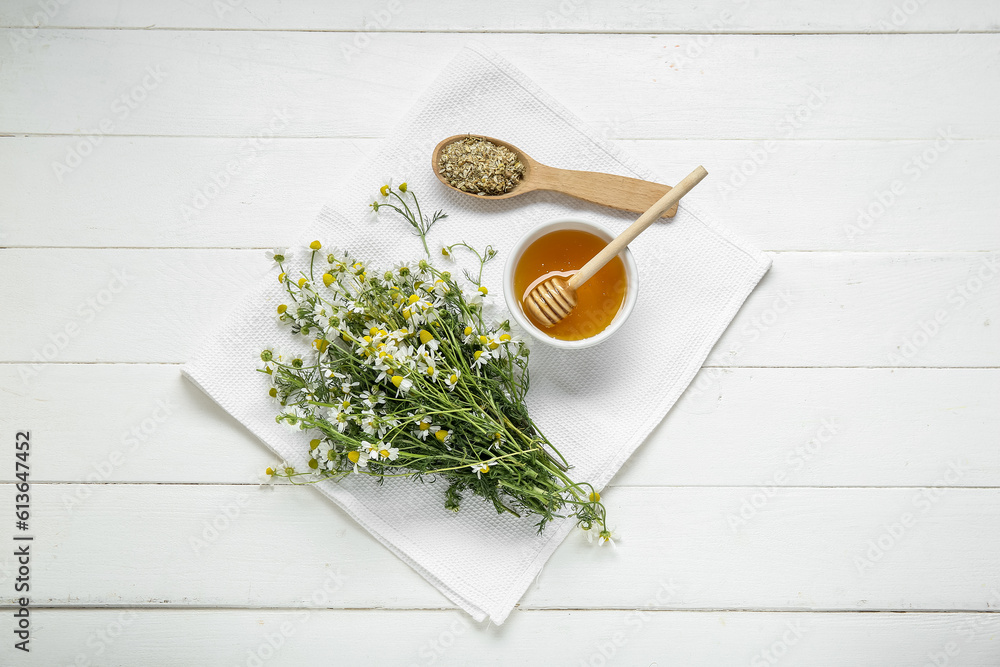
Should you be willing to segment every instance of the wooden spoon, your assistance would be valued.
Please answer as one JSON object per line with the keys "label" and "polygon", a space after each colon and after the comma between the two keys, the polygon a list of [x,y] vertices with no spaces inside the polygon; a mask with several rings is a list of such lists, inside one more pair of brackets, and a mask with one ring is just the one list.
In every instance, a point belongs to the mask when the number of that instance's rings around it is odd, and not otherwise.
{"label": "wooden spoon", "polygon": [[[432,167],[439,180],[447,186],[472,197],[490,200],[502,200],[536,190],[556,191],[593,203],[638,213],[646,211],[672,188],[669,186],[632,178],[595,172],[560,169],[539,163],[516,147],[506,142],[486,136],[468,134],[451,136],[441,141],[432,152]],[[523,177],[511,191],[500,195],[479,195],[454,188],[440,173],[439,162],[441,150],[449,144],[468,137],[480,138],[507,148],[518,155],[524,168]],[[667,217],[673,217],[677,210],[675,204],[663,213]]]}
{"label": "wooden spoon", "polygon": [[576,290],[623,250],[632,241],[662,215],[665,210],[676,206],[677,202],[706,176],[708,171],[699,166],[647,210],[631,225],[590,260],[568,280],[555,276],[536,286],[527,296],[524,301],[527,308],[536,320],[548,328],[553,326],[566,317],[577,304]]}

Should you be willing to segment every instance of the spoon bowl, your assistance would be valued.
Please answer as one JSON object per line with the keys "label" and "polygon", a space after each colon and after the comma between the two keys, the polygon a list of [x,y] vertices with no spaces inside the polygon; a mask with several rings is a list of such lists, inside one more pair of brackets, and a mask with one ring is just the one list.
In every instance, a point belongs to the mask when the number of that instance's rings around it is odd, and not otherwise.
{"label": "spoon bowl", "polygon": [[[439,142],[432,152],[431,159],[433,171],[442,184],[467,196],[479,199],[498,200],[508,199],[537,190],[560,192],[592,203],[637,213],[645,212],[670,191],[672,187],[648,181],[605,173],[559,169],[542,164],[532,158],[519,148],[505,141],[482,135],[464,134],[451,136]],[[439,164],[442,149],[453,142],[470,137],[481,139],[506,148],[518,156],[524,169],[521,180],[508,192],[497,195],[481,195],[457,189],[441,174]],[[674,217],[678,208],[674,205],[662,213],[662,217]]]}

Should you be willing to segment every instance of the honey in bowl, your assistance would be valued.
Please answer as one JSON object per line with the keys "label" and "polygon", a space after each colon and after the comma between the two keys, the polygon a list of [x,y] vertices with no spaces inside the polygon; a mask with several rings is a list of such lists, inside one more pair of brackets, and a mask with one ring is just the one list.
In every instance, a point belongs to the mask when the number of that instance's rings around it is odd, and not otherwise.
{"label": "honey in bowl", "polygon": [[627,281],[624,263],[620,257],[615,257],[577,290],[578,303],[568,316],[549,329],[545,327],[524,307],[524,299],[536,285],[553,276],[570,277],[608,244],[606,240],[588,231],[569,229],[562,229],[545,234],[527,246],[518,259],[514,272],[514,289],[525,316],[541,331],[554,338],[569,341],[580,340],[596,336],[611,323],[622,306],[627,289]]}

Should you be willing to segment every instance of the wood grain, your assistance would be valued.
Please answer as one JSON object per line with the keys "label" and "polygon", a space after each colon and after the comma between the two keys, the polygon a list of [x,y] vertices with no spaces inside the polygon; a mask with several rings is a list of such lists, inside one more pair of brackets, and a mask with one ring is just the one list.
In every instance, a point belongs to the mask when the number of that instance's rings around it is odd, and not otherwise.
{"label": "wood grain", "polygon": [[[0,4],[0,285],[0,338],[0,423],[6,433],[28,426],[35,432],[33,510],[38,531],[31,654],[0,644],[0,664],[250,664],[255,655],[268,665],[336,664],[775,664],[871,664],[997,665],[1000,455],[996,447],[998,283],[989,272],[1000,246],[996,223],[1000,192],[992,183],[998,149],[1000,5],[970,0],[942,3],[707,0],[696,4],[511,0],[510,11],[470,11],[456,0],[429,3],[232,0],[211,3],[10,1]],[[623,144],[660,174],[677,174],[703,162],[714,177],[691,195],[699,208],[775,254],[775,264],[678,404],[605,493],[622,543],[617,553],[586,548],[576,536],[565,542],[504,627],[477,626],[331,504],[309,489],[258,490],[251,480],[272,458],[258,442],[179,375],[176,366],[264,269],[257,248],[289,244],[459,48],[473,38],[500,52],[604,136]],[[0,556],[0,605],[10,606],[10,553]],[[330,581],[337,590],[303,621],[301,606]],[[857,569],[872,541],[893,542],[870,568]],[[196,552],[190,540],[230,518],[228,525]],[[11,506],[13,486],[0,482],[0,505]],[[893,538],[906,511],[915,521]]]}
{"label": "wood grain", "polygon": [[[414,30],[418,31],[661,32],[717,33],[722,32],[944,32],[995,31],[1000,15],[994,5],[973,0],[900,6],[890,0],[852,0],[834,5],[813,0],[791,6],[778,0],[711,0],[690,5],[672,6],[616,0],[594,3],[577,0],[511,0],[504,11],[471,11],[459,0],[441,0],[431,3],[414,3],[403,0],[363,0],[349,5],[312,0],[292,4],[260,0],[223,0],[219,3],[197,4],[158,3],[152,0],[133,1],[121,6],[103,3],[57,5],[58,9],[41,15],[39,5],[31,0],[9,0],[0,9],[0,25],[58,27],[131,27],[145,30],[191,28],[230,30],[330,30],[356,32],[371,41],[381,39],[384,32]],[[346,46],[365,45],[365,38],[343,39]]]}
{"label": "wood grain", "polygon": [[[1000,305],[997,253],[811,253],[776,253],[773,267],[753,293],[705,362],[713,366],[899,366],[1000,367],[1000,353],[993,327]],[[46,304],[33,313],[31,328],[14,319],[0,320],[0,334],[7,343],[0,352],[0,361],[31,362],[183,362],[195,353],[203,331],[217,324],[244,291],[270,269],[260,250],[3,249],[0,265],[0,283],[21,285],[20,290],[0,293],[0,310],[14,313],[23,303]],[[641,267],[669,259],[639,238],[631,249]],[[61,288],[54,294],[48,282],[18,280],[25,275],[59,276]]]}
{"label": "wood grain", "polygon": [[[740,139],[937,139],[941,134],[967,139],[999,138],[1000,89],[992,85],[1000,54],[997,34],[815,36],[715,35],[695,59],[684,55],[700,36],[678,36],[485,34],[476,38],[505,57],[553,96],[588,122],[602,123],[615,138]],[[0,134],[257,136],[272,131],[299,137],[384,136],[468,39],[468,35],[399,33],[382,35],[348,63],[340,53],[341,34],[208,31],[159,31],[136,33],[122,30],[42,30],[14,51],[8,32],[0,30],[0,56],[14,64],[0,70],[0,97],[20,101],[0,108]],[[375,81],[380,99],[392,99],[392,104],[370,104]],[[573,167],[554,163],[536,151],[532,157],[556,167]],[[927,104],[927,90],[935,91],[934,104]],[[681,95],[684,104],[663,104]]]}
{"label": "wood grain", "polygon": [[[617,550],[596,548],[577,532],[565,541],[521,601],[520,608],[636,608],[644,605],[666,577],[675,580],[677,590],[668,609],[988,610],[994,606],[990,591],[1000,585],[995,554],[982,546],[1000,540],[1000,489],[791,489],[737,526],[730,525],[759,490],[751,487],[658,488],[630,487],[608,490],[604,500],[621,542]],[[284,486],[269,489],[243,486],[116,484],[63,485],[39,484],[33,489],[33,531],[44,537],[32,565],[46,576],[34,579],[32,603],[38,606],[82,606],[277,607],[303,605],[326,576],[336,575],[343,579],[333,605],[342,608],[452,608],[441,594],[313,488]],[[13,503],[14,485],[2,484],[0,500],[9,506]],[[11,588],[4,586],[0,602],[11,604]],[[9,574],[13,552],[0,562]]]}
{"label": "wood grain", "polygon": [[[601,664],[601,660],[628,665],[705,665],[766,664],[780,653],[784,663],[831,667],[851,665],[924,665],[932,656],[965,666],[993,667],[997,660],[998,614],[983,613],[795,613],[714,611],[708,612],[660,611],[652,590],[649,605],[633,611],[516,610],[502,627],[479,627],[460,612],[428,610],[253,610],[47,609],[36,611],[38,646],[31,655],[39,664],[68,665],[81,656],[111,664],[150,664],[185,667],[195,664],[241,665],[265,655],[269,666],[328,664],[333,657],[341,665],[370,664],[376,654],[380,664],[417,665],[456,664],[473,655],[477,665],[546,664]],[[374,628],[393,628],[379,639],[377,649],[344,638],[365,636]]]}
{"label": "wood grain", "polygon": [[[53,171],[53,163],[63,160],[78,138],[60,137],[0,137],[0,157],[8,168],[0,184],[4,197],[4,216],[0,223],[4,246],[269,247],[284,245],[331,199],[334,186],[350,175],[355,164],[374,152],[377,139],[339,138],[323,139],[279,138],[250,152],[247,138],[105,137],[97,151],[60,181]],[[936,154],[933,140],[751,142],[736,140],[655,140],[617,141],[663,175],[682,173],[690,164],[704,161],[714,176],[690,195],[698,207],[768,250],[935,251],[1000,250],[1000,236],[994,223],[1000,204],[1000,191],[988,181],[1000,147],[996,140],[956,140],[924,170],[924,157]],[[226,165],[234,161],[241,171],[227,180]],[[874,218],[880,211],[879,198],[893,197],[892,205]],[[904,189],[900,196],[888,194],[896,181]]]}
{"label": "wood grain", "polygon": [[[1000,486],[1000,457],[992,437],[1000,428],[1000,369],[982,369],[704,368],[687,393],[613,480],[613,486],[761,486],[770,490],[791,486],[917,486],[938,483],[942,467],[954,458],[968,469],[952,486]],[[179,373],[175,365],[87,364],[54,364],[40,370],[27,388],[20,383],[21,365],[0,364],[0,379],[6,410],[0,413],[0,429],[10,433],[28,423],[37,439],[48,444],[34,452],[36,482],[248,483],[275,460],[261,443]],[[14,482],[13,471],[0,467],[0,480]]]}

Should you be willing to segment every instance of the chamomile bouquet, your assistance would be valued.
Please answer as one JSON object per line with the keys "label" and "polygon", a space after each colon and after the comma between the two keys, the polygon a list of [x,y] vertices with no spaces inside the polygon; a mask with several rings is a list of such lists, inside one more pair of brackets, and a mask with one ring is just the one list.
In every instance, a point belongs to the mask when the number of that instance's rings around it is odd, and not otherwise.
{"label": "chamomile bouquet", "polygon": [[381,201],[371,204],[374,214],[387,209],[403,217],[421,239],[426,257],[378,270],[343,250],[326,248],[318,239],[307,248],[308,267],[292,274],[287,249],[268,253],[281,270],[278,278],[287,295],[275,314],[293,336],[300,336],[311,346],[308,354],[283,353],[275,346],[262,350],[260,371],[270,378],[269,392],[278,405],[277,421],[312,434],[307,469],[299,470],[286,464],[267,469],[267,475],[306,483],[360,474],[387,483],[403,483],[398,478],[444,481],[443,505],[457,512],[467,493],[489,500],[499,513],[536,515],[539,532],[555,517],[574,516],[581,527],[596,533],[601,544],[611,539],[599,493],[589,484],[570,480],[568,463],[532,421],[524,401],[529,387],[528,346],[511,332],[509,321],[489,323],[482,306],[490,291],[482,283],[483,266],[497,254],[490,246],[481,252],[464,243],[441,247],[439,264],[449,263],[454,252],[468,253],[478,261],[478,270],[465,271],[461,279],[433,264],[426,237],[432,226],[447,215],[439,211],[428,217],[421,213],[416,196],[405,184],[382,186]]}

